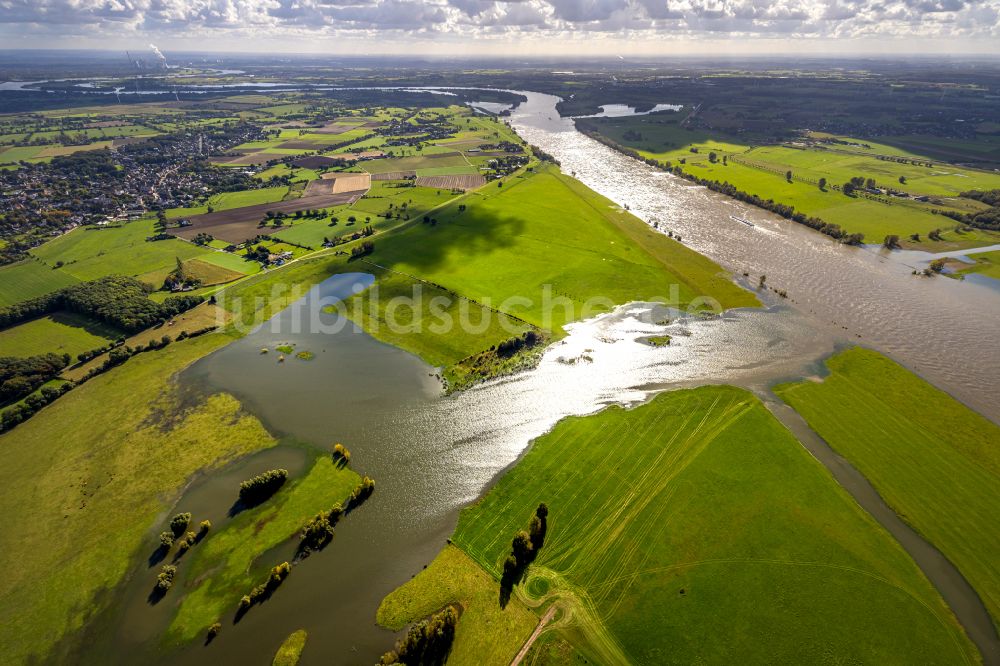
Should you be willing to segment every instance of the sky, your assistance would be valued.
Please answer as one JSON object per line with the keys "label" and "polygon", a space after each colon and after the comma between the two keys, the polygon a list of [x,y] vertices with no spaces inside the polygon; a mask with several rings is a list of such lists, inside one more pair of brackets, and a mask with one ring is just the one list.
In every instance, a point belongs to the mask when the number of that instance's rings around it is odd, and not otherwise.
{"label": "sky", "polygon": [[0,43],[5,48],[146,48],[151,41],[164,50],[315,53],[538,56],[780,54],[1000,54],[1000,0],[328,0],[0,0]]}

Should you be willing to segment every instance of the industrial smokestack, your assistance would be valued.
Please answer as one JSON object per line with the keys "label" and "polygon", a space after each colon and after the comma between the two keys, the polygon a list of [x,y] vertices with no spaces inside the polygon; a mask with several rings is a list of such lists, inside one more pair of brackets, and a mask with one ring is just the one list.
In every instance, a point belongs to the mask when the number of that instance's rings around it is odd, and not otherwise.
{"label": "industrial smokestack", "polygon": [[162,68],[167,69],[167,60],[163,54],[157,46],[151,43],[150,42],[149,47],[154,53],[158,59],[160,64]]}

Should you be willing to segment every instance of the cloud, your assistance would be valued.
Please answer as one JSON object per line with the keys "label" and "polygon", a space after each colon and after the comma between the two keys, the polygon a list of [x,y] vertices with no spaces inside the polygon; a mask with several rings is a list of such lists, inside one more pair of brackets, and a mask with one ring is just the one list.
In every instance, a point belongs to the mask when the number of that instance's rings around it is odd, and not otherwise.
{"label": "cloud", "polygon": [[310,38],[441,39],[474,42],[477,38],[530,36],[580,40],[588,35],[640,40],[717,38],[748,39],[781,35],[794,39],[922,38],[995,40],[1000,50],[1000,0],[0,0],[0,37],[29,39],[37,36],[158,40],[220,38],[270,41],[281,37]]}

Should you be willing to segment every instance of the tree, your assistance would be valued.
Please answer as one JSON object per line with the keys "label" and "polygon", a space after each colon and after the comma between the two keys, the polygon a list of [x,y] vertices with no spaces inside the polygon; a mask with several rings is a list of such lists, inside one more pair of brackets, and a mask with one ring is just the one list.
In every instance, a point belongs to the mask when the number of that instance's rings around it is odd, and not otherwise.
{"label": "tree", "polygon": [[512,541],[512,553],[515,559],[519,563],[526,562],[529,558],[532,548],[530,536],[526,531],[520,530],[515,535]]}
{"label": "tree", "polygon": [[898,180],[899,183],[902,184],[906,184],[906,177],[904,176],[900,176]]}
{"label": "tree", "polygon": [[883,247],[887,249],[895,249],[900,247],[899,240],[900,240],[898,235],[886,235],[883,242]]}
{"label": "tree", "polygon": [[855,185],[851,182],[846,182],[842,187],[842,191],[845,195],[849,196],[853,195],[855,189]]}
{"label": "tree", "polygon": [[717,154],[713,151],[709,153],[709,161],[714,164],[717,160]]}
{"label": "tree", "polygon": [[187,512],[177,514],[170,520],[170,528],[174,536],[179,536],[187,529],[192,517],[192,513]]}
{"label": "tree", "polygon": [[825,191],[827,183],[827,181],[825,177],[821,177],[818,182],[818,186],[821,191]]}
{"label": "tree", "polygon": [[792,182],[792,171],[788,170],[785,175],[786,181],[790,183]]}

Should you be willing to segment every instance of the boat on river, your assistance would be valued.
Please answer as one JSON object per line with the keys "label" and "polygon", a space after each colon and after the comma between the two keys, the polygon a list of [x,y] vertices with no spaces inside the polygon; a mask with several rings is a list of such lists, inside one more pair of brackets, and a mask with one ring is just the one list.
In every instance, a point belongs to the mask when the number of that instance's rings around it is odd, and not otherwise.
{"label": "boat on river", "polygon": [[749,220],[746,217],[742,217],[734,215],[730,215],[730,218],[735,221],[739,222],[751,227],[755,227],[754,223]]}

